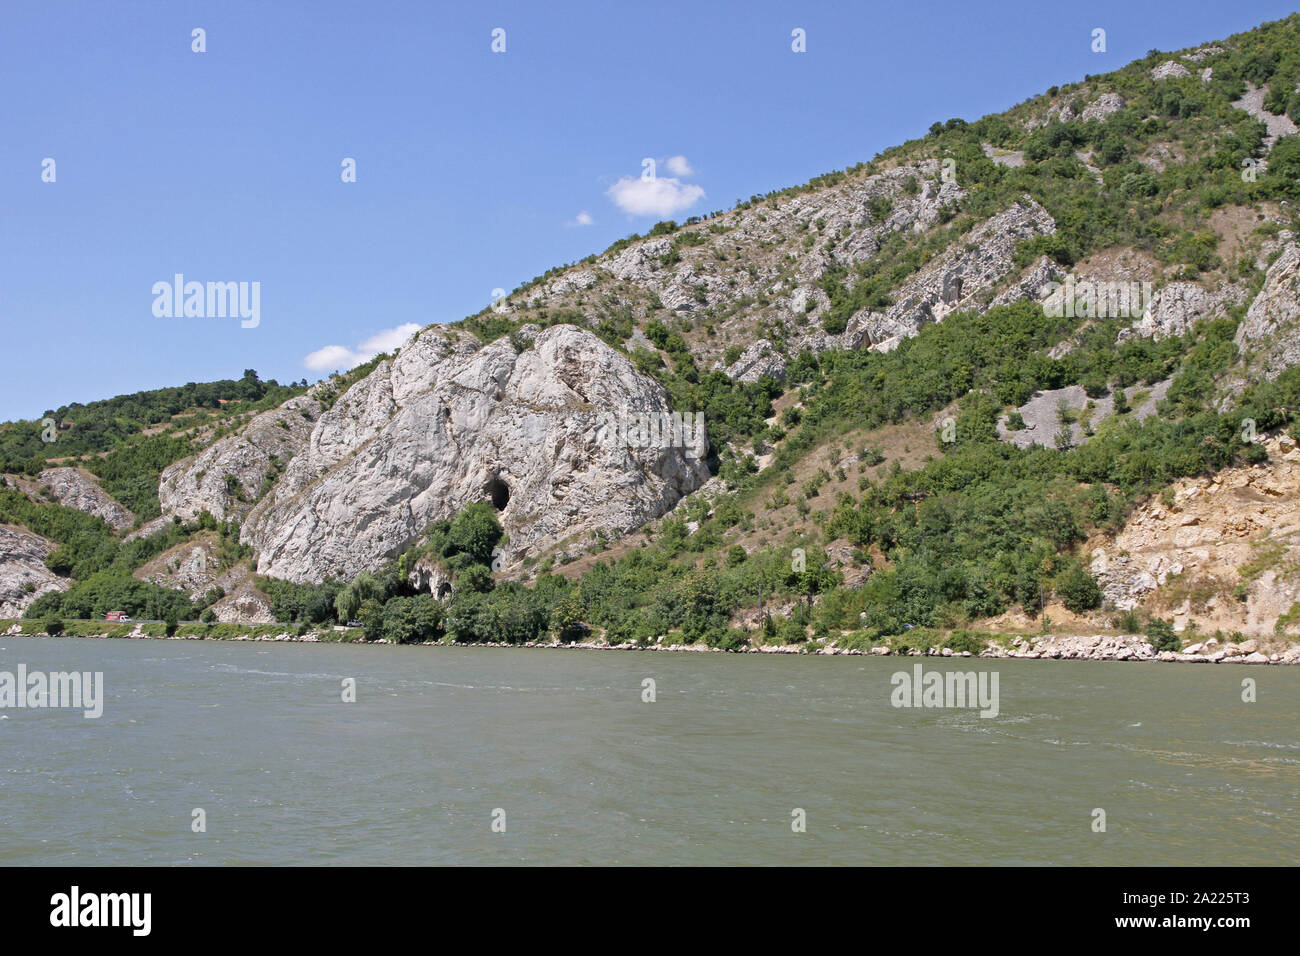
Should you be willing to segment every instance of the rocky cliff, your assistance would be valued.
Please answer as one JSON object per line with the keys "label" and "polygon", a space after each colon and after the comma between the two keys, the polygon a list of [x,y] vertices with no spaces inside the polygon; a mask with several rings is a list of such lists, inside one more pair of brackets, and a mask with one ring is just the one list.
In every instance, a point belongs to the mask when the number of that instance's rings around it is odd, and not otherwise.
{"label": "rocky cliff", "polygon": [[57,576],[45,566],[45,560],[56,545],[46,539],[23,529],[0,525],[0,617],[19,617],[33,601],[47,592],[67,589],[70,582]]}
{"label": "rocky cliff", "polygon": [[121,531],[131,527],[135,520],[131,512],[105,492],[95,477],[81,468],[69,466],[45,469],[34,478],[20,475],[5,476],[4,482],[18,488],[34,501],[47,501],[100,518],[114,530]]}
{"label": "rocky cliff", "polygon": [[1235,341],[1255,374],[1271,380],[1289,367],[1300,364],[1300,246],[1292,240],[1283,247],[1279,256],[1268,269],[1263,287],[1252,303],[1237,332]]}
{"label": "rocky cliff", "polygon": [[[964,243],[948,251],[932,264],[924,268],[894,295],[895,304],[882,313],[864,311],[852,317],[840,343],[841,347],[885,350],[895,347],[902,339],[917,334],[922,326],[961,309],[982,310],[993,296],[985,294],[1012,271],[1016,243],[1040,235],[1048,235],[1055,231],[1054,219],[1038,204],[1027,197],[972,231]],[[1033,282],[1021,290],[1022,296],[1037,299],[1043,294],[1034,295]],[[1018,298],[1013,295],[1000,300],[1001,305]]]}
{"label": "rocky cliff", "polygon": [[290,400],[283,405],[256,416],[236,434],[220,439],[196,455],[173,464],[162,472],[159,487],[159,501],[165,516],[177,516],[184,520],[194,520],[205,509],[219,521],[243,518],[262,492],[264,483],[304,445],[322,408],[319,402],[308,394]]}
{"label": "rocky cliff", "polygon": [[1178,631],[1194,625],[1206,634],[1218,629],[1262,636],[1272,635],[1278,619],[1300,603],[1300,451],[1289,436],[1267,441],[1268,463],[1228,469],[1210,478],[1185,479],[1175,483],[1165,500],[1154,500],[1137,509],[1114,540],[1097,542],[1091,557],[1091,568],[1109,605],[1122,610],[1143,607],[1161,616],[1170,615]]}
{"label": "rocky cliff", "polygon": [[555,326],[538,333],[534,328],[477,349],[467,337],[431,328],[356,385],[319,419],[305,448],[270,496],[248,515],[242,538],[256,549],[258,572],[299,582],[348,577],[376,566],[418,539],[428,524],[478,500],[493,501],[509,539],[502,564],[542,554],[562,541],[599,531],[621,535],[660,515],[707,479],[706,442],[646,448],[612,441],[602,427],[604,413],[670,411],[667,392],[592,333],[570,326]]}

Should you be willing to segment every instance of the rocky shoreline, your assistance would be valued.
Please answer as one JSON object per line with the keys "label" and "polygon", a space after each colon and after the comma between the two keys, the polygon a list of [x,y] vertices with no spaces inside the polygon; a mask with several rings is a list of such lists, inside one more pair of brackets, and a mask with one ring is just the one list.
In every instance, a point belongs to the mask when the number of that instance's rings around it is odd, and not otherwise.
{"label": "rocky shoreline", "polygon": [[[1213,637],[1178,651],[1158,651],[1141,635],[1049,635],[1016,636],[1007,647],[992,642],[978,654],[941,647],[897,649],[877,645],[869,649],[843,648],[814,640],[802,645],[753,646],[732,650],[697,645],[671,644],[640,645],[629,643],[613,645],[603,641],[506,643],[502,642],[443,643],[430,641],[411,646],[429,646],[644,651],[694,653],[811,654],[826,656],[918,656],[997,659],[1006,658],[1071,660],[1249,664],[1300,664],[1300,644],[1292,644],[1284,651],[1263,652],[1257,639],[1223,644]],[[321,640],[319,632],[215,637],[191,635],[165,637],[145,634],[139,626],[130,635],[112,639],[108,634],[72,635],[95,639],[202,640],[241,642],[340,643],[387,645],[387,640],[344,642]],[[19,625],[13,625],[0,636],[52,636],[42,633],[23,635]]]}

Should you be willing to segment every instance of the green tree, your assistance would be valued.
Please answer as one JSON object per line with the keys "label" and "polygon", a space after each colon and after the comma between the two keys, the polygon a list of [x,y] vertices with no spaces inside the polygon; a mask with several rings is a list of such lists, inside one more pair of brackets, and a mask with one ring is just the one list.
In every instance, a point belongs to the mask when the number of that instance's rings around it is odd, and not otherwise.
{"label": "green tree", "polygon": [[552,631],[560,640],[573,641],[582,636],[585,631],[583,625],[587,612],[579,596],[575,593],[569,593],[560,598],[552,608],[550,622]]}
{"label": "green tree", "polygon": [[1056,583],[1056,591],[1069,611],[1076,613],[1081,613],[1101,606],[1102,594],[1096,582],[1091,575],[1076,563],[1071,562],[1058,577]]}

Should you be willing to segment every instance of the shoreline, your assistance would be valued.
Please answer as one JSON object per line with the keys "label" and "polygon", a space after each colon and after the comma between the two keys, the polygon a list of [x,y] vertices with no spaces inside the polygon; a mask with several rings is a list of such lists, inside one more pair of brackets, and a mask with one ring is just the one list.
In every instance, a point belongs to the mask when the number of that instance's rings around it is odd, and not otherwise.
{"label": "shoreline", "polygon": [[202,635],[145,635],[138,626],[130,635],[22,633],[20,624],[0,633],[0,637],[73,637],[108,640],[211,641],[217,642],[342,644],[360,646],[384,646],[631,651],[725,654],[767,654],[772,655],[933,657],[979,659],[1076,660],[1216,664],[1279,665],[1300,664],[1300,644],[1293,644],[1285,651],[1266,654],[1258,650],[1258,641],[1254,639],[1238,644],[1221,645],[1213,637],[1180,651],[1156,651],[1149,642],[1136,635],[1097,635],[1091,636],[1037,635],[1030,639],[1018,635],[1008,648],[994,642],[978,653],[934,647],[926,649],[876,646],[866,649],[837,647],[813,640],[801,645],[780,645],[727,649],[685,644],[609,644],[603,641],[563,642],[418,642],[400,646],[387,641],[344,641],[319,638],[317,631],[300,636],[291,632],[225,637]]}

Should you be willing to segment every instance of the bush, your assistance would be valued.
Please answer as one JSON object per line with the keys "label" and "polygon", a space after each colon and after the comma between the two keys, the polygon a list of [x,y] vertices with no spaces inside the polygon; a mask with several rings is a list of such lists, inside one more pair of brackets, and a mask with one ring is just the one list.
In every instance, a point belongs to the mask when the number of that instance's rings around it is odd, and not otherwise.
{"label": "bush", "polygon": [[943,643],[942,646],[949,648],[956,653],[969,652],[973,655],[979,654],[987,645],[987,638],[976,633],[964,630],[954,630]]}
{"label": "bush", "polygon": [[1067,609],[1074,613],[1082,613],[1100,606],[1102,598],[1101,590],[1091,575],[1077,564],[1073,563],[1057,578],[1056,589]]}
{"label": "bush", "polygon": [[58,617],[51,616],[42,620],[41,625],[43,632],[51,636],[56,636],[62,634],[65,628],[64,622]]}
{"label": "bush", "polygon": [[494,507],[484,502],[478,502],[470,505],[457,514],[451,523],[447,537],[447,544],[444,548],[444,555],[465,554],[474,564],[489,565],[492,559],[493,551],[503,535]]}
{"label": "bush", "polygon": [[1141,619],[1136,610],[1130,609],[1119,613],[1112,619],[1111,624],[1112,627],[1123,632],[1131,634],[1139,633],[1142,629]]}
{"label": "bush", "polygon": [[1147,623],[1145,635],[1150,641],[1153,647],[1157,652],[1168,651],[1178,651],[1181,647],[1181,642],[1171,623],[1157,619],[1153,619]]}

